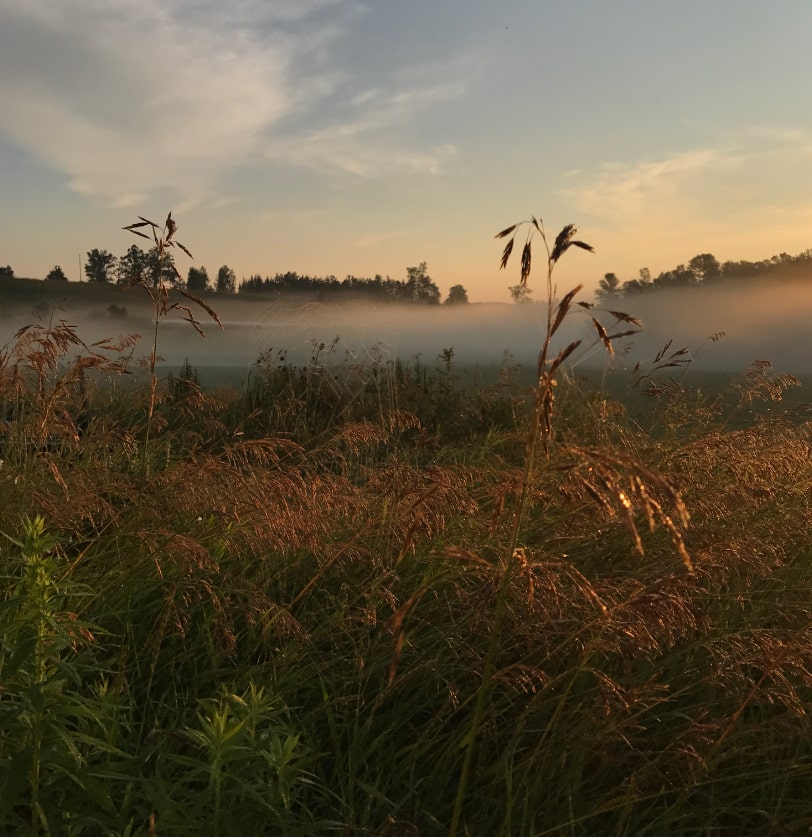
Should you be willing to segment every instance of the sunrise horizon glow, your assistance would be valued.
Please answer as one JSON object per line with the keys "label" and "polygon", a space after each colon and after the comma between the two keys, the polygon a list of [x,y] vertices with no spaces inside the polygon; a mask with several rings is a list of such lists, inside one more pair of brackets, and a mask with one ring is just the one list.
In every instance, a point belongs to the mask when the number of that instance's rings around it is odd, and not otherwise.
{"label": "sunrise horizon glow", "polygon": [[[812,6],[799,0],[775,7],[753,1],[651,5],[640,0],[564,4],[473,0],[376,4],[354,0],[243,0],[225,5],[208,0],[143,0],[136,5],[98,0],[0,0],[0,265],[10,264],[17,276],[41,278],[57,263],[76,281],[88,250],[99,247],[120,256],[135,240],[121,228],[142,215],[161,223],[170,209],[195,260],[177,259],[180,270],[203,265],[213,277],[222,263],[234,269],[238,279],[289,271],[316,276],[405,277],[406,267],[425,261],[444,298],[451,286],[462,283],[472,302],[510,302],[508,287],[518,282],[518,263],[500,272],[498,230],[536,214],[551,235],[572,222],[596,253],[570,252],[557,268],[560,286],[582,282],[591,291],[607,271],[630,280],[645,266],[655,275],[706,251],[721,260],[761,260],[782,252],[796,254],[812,247],[812,114],[803,103],[812,62],[806,42],[812,27]],[[541,296],[544,278],[538,266],[530,282]]]}

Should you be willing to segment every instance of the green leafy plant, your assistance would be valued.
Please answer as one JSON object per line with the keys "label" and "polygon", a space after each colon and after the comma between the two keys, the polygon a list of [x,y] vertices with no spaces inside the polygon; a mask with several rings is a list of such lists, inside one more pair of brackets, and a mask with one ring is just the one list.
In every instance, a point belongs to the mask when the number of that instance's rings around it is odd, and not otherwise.
{"label": "green leafy plant", "polygon": [[[109,783],[126,778],[120,771],[124,754],[110,742],[110,732],[117,727],[118,704],[108,690],[103,673],[92,664],[92,652],[98,629],[82,620],[71,607],[78,608],[85,591],[61,577],[66,565],[57,539],[47,533],[42,516],[24,520],[21,539],[4,536],[14,552],[4,556],[4,594],[0,599],[0,802],[0,826],[16,830],[27,825],[32,834],[60,832],[60,823],[74,816],[76,823],[89,824],[87,808],[82,805],[90,799],[108,814],[116,810],[109,797]],[[83,789],[82,801],[74,805],[76,787]],[[106,774],[107,789],[102,782],[101,775]]]}

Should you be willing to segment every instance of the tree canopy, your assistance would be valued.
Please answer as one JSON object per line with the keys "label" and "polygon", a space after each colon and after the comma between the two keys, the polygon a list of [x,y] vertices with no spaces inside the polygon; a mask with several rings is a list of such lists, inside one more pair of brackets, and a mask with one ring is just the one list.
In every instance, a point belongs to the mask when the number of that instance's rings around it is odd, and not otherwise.
{"label": "tree canopy", "polygon": [[513,302],[519,304],[532,302],[531,297],[533,290],[527,285],[521,283],[508,288]]}
{"label": "tree canopy", "polygon": [[609,302],[614,297],[618,296],[620,291],[620,280],[615,273],[610,272],[605,274],[603,278],[599,281],[598,289],[596,293],[599,299],[604,302]]}
{"label": "tree canopy", "polygon": [[117,281],[118,285],[127,285],[136,284],[146,281],[148,260],[145,252],[136,245],[131,245],[123,256],[118,260]]}
{"label": "tree canopy", "polygon": [[49,272],[45,277],[46,281],[67,281],[67,277],[60,265],[55,265]]}
{"label": "tree canopy", "polygon": [[227,265],[223,265],[219,268],[216,280],[216,291],[219,293],[234,293],[236,290],[236,276],[234,271]]}
{"label": "tree canopy", "polygon": [[632,296],[672,288],[702,287],[727,283],[761,279],[773,281],[783,281],[797,279],[808,279],[812,274],[812,250],[806,250],[793,257],[785,253],[758,262],[742,261],[728,261],[721,263],[712,253],[700,253],[685,263],[680,264],[653,277],[648,268],[642,268],[637,277],[621,284],[614,273],[608,273],[599,281],[596,295],[600,301],[606,301],[608,296]]}
{"label": "tree canopy", "polygon": [[421,262],[417,267],[406,267],[407,274],[406,285],[412,302],[420,304],[439,304],[441,295],[439,289],[429,276],[427,270],[427,262]]}
{"label": "tree canopy", "polygon": [[193,266],[189,268],[186,282],[186,286],[189,291],[195,293],[199,293],[208,290],[210,281],[207,271],[205,267],[195,267]]}
{"label": "tree canopy", "polygon": [[[308,275],[290,271],[263,278],[260,274],[253,274],[239,286],[239,293],[272,294],[279,296],[287,293],[314,295],[320,302],[334,299],[392,303],[423,303],[432,298],[439,302],[440,291],[427,275],[426,264],[422,263],[423,273],[420,268],[407,268],[407,279],[399,280],[377,274],[372,278],[347,275],[342,281],[333,275],[322,277]],[[410,284],[410,277],[415,280]]]}
{"label": "tree canopy", "polygon": [[84,267],[84,272],[89,281],[106,283],[110,282],[115,272],[117,259],[113,254],[105,250],[100,250],[95,248],[87,252],[87,260]]}
{"label": "tree canopy", "polygon": [[136,245],[131,245],[123,256],[118,260],[117,279],[118,285],[145,284],[157,286],[162,279],[165,284],[172,286],[180,284],[172,252],[164,251],[162,260],[157,247],[152,247],[149,251],[144,251]]}
{"label": "tree canopy", "polygon": [[465,288],[460,284],[452,286],[445,301],[445,305],[465,304],[469,303],[467,292]]}

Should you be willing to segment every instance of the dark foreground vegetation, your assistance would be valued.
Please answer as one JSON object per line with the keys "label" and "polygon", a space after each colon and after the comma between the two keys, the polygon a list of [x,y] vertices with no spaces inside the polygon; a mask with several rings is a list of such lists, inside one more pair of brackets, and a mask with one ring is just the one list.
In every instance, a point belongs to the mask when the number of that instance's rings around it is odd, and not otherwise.
{"label": "dark foreground vegetation", "polygon": [[[3,534],[0,611],[0,821],[4,834],[427,834],[804,834],[812,825],[810,486],[810,428],[800,411],[781,414],[781,394],[794,381],[759,362],[735,380],[726,396],[710,398],[669,380],[680,356],[665,353],[626,386],[651,400],[644,420],[600,390],[588,390],[562,372],[569,346],[554,355],[545,340],[536,385],[523,389],[509,367],[495,386],[460,387],[450,350],[430,369],[374,361],[328,370],[316,360],[303,369],[264,357],[245,390],[201,391],[192,366],[163,382],[131,383],[130,347],[82,347],[70,326],[28,328],[0,357],[0,530]],[[548,254],[549,270],[569,243],[564,230]],[[551,331],[570,306],[566,296],[551,312]]]}

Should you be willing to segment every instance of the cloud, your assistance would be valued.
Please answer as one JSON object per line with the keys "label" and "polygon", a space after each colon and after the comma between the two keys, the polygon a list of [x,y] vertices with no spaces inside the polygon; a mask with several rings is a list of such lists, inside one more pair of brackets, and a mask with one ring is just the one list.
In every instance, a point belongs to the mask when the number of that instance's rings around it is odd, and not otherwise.
{"label": "cloud", "polygon": [[353,246],[362,249],[375,248],[399,239],[403,237],[403,233],[399,231],[389,231],[384,233],[366,235],[358,238],[353,241]]}
{"label": "cloud", "polygon": [[364,177],[374,176],[387,172],[411,174],[438,174],[459,149],[452,143],[439,144],[417,150],[409,146],[398,136],[403,126],[411,124],[423,113],[464,95],[465,87],[460,81],[393,90],[365,89],[353,95],[339,114],[325,125],[290,137],[273,137],[266,154],[271,159],[330,172],[340,171]]}
{"label": "cloud", "polygon": [[605,163],[599,169],[567,172],[561,177],[567,185],[558,192],[561,198],[580,212],[616,228],[661,223],[664,218],[703,223],[707,220],[715,224],[736,223],[742,213],[774,212],[778,209],[797,211],[812,208],[809,196],[812,188],[812,145],[801,132],[785,129],[771,131],[758,127],[744,132],[738,144],[725,147],[693,149],[656,160],[643,160],[636,163]]}
{"label": "cloud", "polygon": [[272,0],[230,0],[226,5],[220,0],[181,0],[181,5],[192,12],[222,13],[221,21],[235,21],[245,25],[255,26],[270,22],[301,22],[316,12],[339,5],[343,0]]}
{"label": "cloud", "polygon": [[388,91],[381,85],[368,90],[331,56],[331,46],[346,36],[365,7],[354,0],[195,0],[141,0],[137,3],[112,0],[6,0],[0,6],[0,134],[63,174],[70,189],[113,207],[136,206],[161,191],[178,210],[222,194],[225,177],[231,169],[262,160],[368,176],[390,171],[435,174],[456,150],[453,146],[399,138],[395,130],[418,114],[458,96],[461,88],[453,83],[404,86],[391,76]]}
{"label": "cloud", "polygon": [[803,132],[795,128],[783,126],[756,125],[749,128],[747,132],[751,137],[763,138],[769,141],[775,141],[791,143],[805,142],[805,136]]}
{"label": "cloud", "polygon": [[700,149],[682,153],[656,161],[644,161],[634,164],[606,163],[596,173],[578,170],[567,172],[567,179],[582,182],[560,190],[559,195],[582,212],[595,217],[614,220],[625,225],[630,220],[647,214],[663,202],[678,200],[690,181],[715,168],[734,169],[742,163],[741,155],[714,149]]}
{"label": "cloud", "polygon": [[0,7],[0,96],[5,104],[0,115],[0,131],[14,143],[64,173],[72,189],[114,205],[130,205],[165,187],[191,203],[212,191],[223,172],[258,153],[266,132],[299,106],[304,90],[312,102],[315,93],[331,90],[327,69],[299,76],[297,60],[321,48],[340,33],[339,15],[304,26],[305,18],[320,11],[352,7],[337,0],[297,0],[293,2],[223,4],[193,0],[172,4],[151,0],[133,4],[108,0],[9,0]]}
{"label": "cloud", "polygon": [[457,147],[451,144],[436,146],[424,151],[391,148],[390,144],[358,141],[353,133],[342,134],[338,131],[325,130],[301,138],[276,142],[273,151],[268,153],[270,158],[287,163],[320,170],[328,173],[339,171],[361,177],[372,177],[387,173],[414,175],[436,175],[442,172],[446,162],[457,153]]}
{"label": "cloud", "polygon": [[656,272],[688,259],[697,252],[712,252],[723,259],[761,259],[784,250],[796,252],[808,247],[808,233],[812,210],[812,145],[804,134],[787,130],[766,131],[760,128],[741,132],[736,145],[695,149],[660,158],[628,163],[606,163],[596,169],[567,173],[559,197],[577,212],[578,221],[599,244],[602,269],[625,272],[646,263]]}
{"label": "cloud", "polygon": [[297,210],[299,211],[288,209],[281,210],[268,210],[260,212],[257,216],[257,220],[264,223],[275,222],[283,222],[288,225],[308,225],[317,221],[327,216],[329,210],[319,208],[315,209]]}

